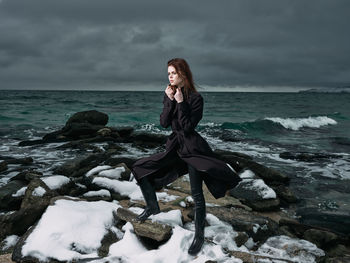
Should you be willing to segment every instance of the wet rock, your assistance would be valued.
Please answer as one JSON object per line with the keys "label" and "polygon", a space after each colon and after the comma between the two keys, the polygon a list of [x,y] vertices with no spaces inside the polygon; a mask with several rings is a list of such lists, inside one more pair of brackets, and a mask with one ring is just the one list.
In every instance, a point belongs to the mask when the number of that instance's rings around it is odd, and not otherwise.
{"label": "wet rock", "polygon": [[287,183],[289,182],[289,178],[285,175],[276,170],[264,166],[258,163],[251,160],[245,158],[239,157],[237,155],[229,154],[225,154],[227,153],[223,154],[219,154],[221,160],[222,160],[228,163],[238,172],[239,172],[245,169],[248,169],[252,171],[259,177],[263,179],[267,184],[275,182]]}
{"label": "wet rock", "polygon": [[248,236],[252,237],[255,242],[259,241],[264,242],[267,238],[275,235],[279,232],[277,223],[270,219],[244,210],[235,208],[215,207],[207,207],[207,213],[211,213],[220,219],[226,222],[230,223],[235,231],[239,231],[246,232]]}
{"label": "wet rock", "polygon": [[125,157],[111,157],[113,158],[109,158],[103,162],[105,163],[103,164],[113,166],[117,165],[121,163],[123,163],[128,167],[132,167],[132,166],[135,162],[137,159]]}
{"label": "wet rock", "polygon": [[88,110],[90,111],[86,111],[78,112],[74,114],[70,117],[66,123],[66,125],[68,125],[74,123],[87,123],[95,125],[100,125],[105,126],[108,122],[108,115],[104,113],[96,111],[97,110]]}
{"label": "wet rock", "polygon": [[301,161],[306,162],[312,162],[321,160],[325,159],[338,158],[342,157],[342,156],[334,154],[318,153],[301,152],[299,153],[283,152],[279,154],[279,157],[285,159],[289,159]]}
{"label": "wet rock", "polygon": [[59,174],[72,177],[77,177],[82,176],[87,172],[93,168],[97,166],[109,157],[109,154],[105,153],[100,153],[102,154],[91,154],[89,155],[76,158],[74,160],[70,160],[55,169],[54,172],[57,174]]}
{"label": "wet rock", "polygon": [[248,241],[249,237],[245,232],[238,232],[238,234],[234,239],[238,247],[242,246],[243,245]]}
{"label": "wet rock", "polygon": [[0,172],[2,172],[8,169],[8,167],[6,161],[2,161],[1,163],[0,161]]}
{"label": "wet rock", "polygon": [[127,126],[123,127],[117,127],[119,128],[109,127],[110,130],[111,128],[112,132],[117,132],[120,137],[126,138],[130,136],[134,131],[134,128],[131,126]]}
{"label": "wet rock", "polygon": [[147,148],[154,148],[165,144],[167,139],[167,136],[160,134],[154,134],[143,132],[139,132],[141,133],[133,134],[130,137],[133,143],[133,146],[135,146]]}
{"label": "wet rock", "polygon": [[43,174],[40,172],[33,170],[27,170],[19,173],[15,176],[11,178],[10,179],[9,181],[19,180],[24,182],[28,184],[31,180],[40,178]]}
{"label": "wet rock", "polygon": [[122,208],[118,208],[117,213],[114,213],[114,217],[118,219],[123,220],[129,222],[133,225],[135,233],[139,236],[146,237],[159,242],[163,242],[167,240],[171,237],[172,232],[172,228],[171,226],[155,222],[153,222],[149,220],[144,221],[146,222],[140,223],[133,220],[138,216],[131,211],[127,209]]}
{"label": "wet rock", "polygon": [[299,202],[296,196],[294,194],[289,188],[282,184],[276,184],[278,185],[272,184],[268,185],[274,190],[281,201],[283,201],[288,204]]}
{"label": "wet rock", "polygon": [[6,163],[9,164],[15,164],[28,165],[33,163],[33,159],[30,157],[27,157],[23,158],[13,158],[6,160]]}
{"label": "wet rock", "polygon": [[334,232],[341,234],[350,235],[350,215],[336,211],[323,211],[313,207],[306,207],[297,209],[296,214],[301,217],[300,222],[304,224],[316,226],[328,229]]}
{"label": "wet rock", "polygon": [[1,187],[0,188],[0,209],[7,210],[7,211],[19,209],[23,196],[12,196],[17,193],[17,191],[26,186],[26,183],[22,181],[18,180],[12,180],[14,181],[10,181],[5,185]]}
{"label": "wet rock", "polygon": [[101,257],[105,257],[108,255],[109,251],[109,247],[114,243],[118,241],[120,241],[119,240],[115,234],[114,234],[110,229],[106,235],[105,235],[101,241],[101,246],[98,250],[98,256]]}
{"label": "wet rock", "polygon": [[317,247],[324,249],[333,244],[339,239],[337,235],[331,232],[317,229],[310,229],[306,231],[305,232],[303,238],[317,245]]}
{"label": "wet rock", "polygon": [[[265,185],[261,179],[243,179],[237,186],[229,191],[230,195],[234,196],[234,197],[239,199],[242,203],[250,207],[256,211],[269,211],[278,210],[280,203],[278,198],[264,198],[264,193],[268,193],[269,190],[275,196],[276,196],[272,189],[270,189]],[[259,190],[254,182],[258,182]]]}

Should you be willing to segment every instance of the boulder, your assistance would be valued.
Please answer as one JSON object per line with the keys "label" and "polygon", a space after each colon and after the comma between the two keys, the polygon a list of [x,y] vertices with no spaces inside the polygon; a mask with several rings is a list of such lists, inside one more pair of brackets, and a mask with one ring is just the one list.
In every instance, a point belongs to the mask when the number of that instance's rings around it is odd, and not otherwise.
{"label": "boulder", "polygon": [[299,153],[283,152],[279,154],[279,157],[283,159],[289,159],[301,161],[306,162],[312,162],[326,159],[337,158],[341,158],[342,156],[334,154],[320,153],[301,152]]}
{"label": "boulder", "polygon": [[13,196],[17,191],[26,186],[26,183],[20,180],[12,180],[14,181],[10,181],[5,185],[0,187],[0,209],[7,210],[7,211],[19,209],[23,196]]}
{"label": "boulder", "polygon": [[167,240],[171,237],[172,231],[172,227],[168,225],[162,224],[157,222],[153,222],[149,220],[144,221],[146,222],[140,223],[134,220],[135,219],[137,215],[128,209],[122,208],[118,208],[117,213],[114,212],[114,217],[117,219],[129,222],[133,225],[135,233],[139,236],[144,237],[146,237],[159,242],[163,242]]}
{"label": "boulder", "polygon": [[68,125],[72,123],[87,123],[95,125],[100,125],[105,126],[108,122],[108,115],[104,113],[96,111],[97,110],[88,110],[90,111],[86,111],[78,112],[74,114],[70,117],[66,123],[66,126],[68,123]]}

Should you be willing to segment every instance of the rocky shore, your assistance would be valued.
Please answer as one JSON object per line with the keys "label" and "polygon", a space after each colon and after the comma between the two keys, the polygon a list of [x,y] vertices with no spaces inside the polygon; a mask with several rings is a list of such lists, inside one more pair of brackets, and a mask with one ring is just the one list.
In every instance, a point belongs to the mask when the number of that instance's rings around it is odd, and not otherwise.
{"label": "rocky shore", "polygon": [[[134,217],[145,205],[137,185],[129,169],[137,158],[117,157],[126,149],[118,143],[128,143],[142,151],[157,148],[161,150],[166,141],[166,136],[134,131],[133,127],[107,127],[108,115],[94,110],[75,113],[60,130],[46,134],[42,139],[18,142],[20,147],[37,146],[59,143],[58,149],[77,149],[79,156],[54,168],[54,175],[45,175],[35,169],[39,166],[32,157],[16,158],[9,156],[0,156],[0,175],[14,174],[5,185],[0,187],[0,252],[7,261],[10,253],[14,262],[65,262],[74,260],[88,262],[107,262],[119,253],[128,238],[136,237],[148,251],[161,249],[169,244],[181,231],[192,229],[194,204],[191,196],[188,176],[184,176],[156,192],[162,213],[141,224],[133,221]],[[227,262],[318,262],[332,263],[341,262],[350,262],[350,222],[349,217],[312,210],[299,211],[299,217],[290,212],[292,207],[297,210],[299,200],[288,187],[289,179],[283,172],[267,167],[242,153],[219,150],[214,150],[218,157],[233,167],[239,174],[243,180],[237,187],[227,192],[225,198],[215,199],[204,186],[205,197],[207,205],[206,244],[208,248],[219,246],[222,258],[233,259]],[[60,247],[45,248],[54,234],[61,236],[67,234],[69,222],[65,223],[76,212],[72,219],[86,220],[92,229],[102,227],[92,239],[96,239],[94,244],[87,242],[89,235],[84,236],[83,230],[69,239],[65,252],[60,252]],[[323,158],[324,156],[308,156],[304,155],[292,156],[288,153],[281,153],[282,158],[301,159]],[[46,239],[46,244],[38,245],[38,236],[45,241],[43,231],[46,227],[57,231]],[[218,233],[209,232],[216,227],[222,230],[231,241],[223,242]],[[211,253],[203,251],[203,258],[210,258]],[[199,262],[224,262],[213,259]],[[19,168],[11,168],[11,164],[20,164]],[[97,143],[104,143],[106,147],[100,148]],[[190,231],[183,233],[184,238]],[[183,253],[187,251],[185,246]]]}

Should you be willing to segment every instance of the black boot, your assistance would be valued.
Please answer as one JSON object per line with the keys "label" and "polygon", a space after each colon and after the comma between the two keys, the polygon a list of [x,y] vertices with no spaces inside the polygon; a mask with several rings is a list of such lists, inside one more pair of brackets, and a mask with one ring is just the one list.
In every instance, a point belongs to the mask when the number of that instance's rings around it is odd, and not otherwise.
{"label": "black boot", "polygon": [[195,235],[191,245],[190,246],[188,250],[188,253],[193,256],[197,254],[201,249],[204,242],[204,234],[205,220],[206,214],[205,203],[202,202],[200,207],[195,207]]}
{"label": "black boot", "polygon": [[160,213],[160,209],[158,204],[156,195],[155,191],[153,187],[146,176],[139,180],[139,185],[146,203],[146,207],[142,213],[136,217],[136,221],[140,221],[143,222],[151,215],[157,214]]}

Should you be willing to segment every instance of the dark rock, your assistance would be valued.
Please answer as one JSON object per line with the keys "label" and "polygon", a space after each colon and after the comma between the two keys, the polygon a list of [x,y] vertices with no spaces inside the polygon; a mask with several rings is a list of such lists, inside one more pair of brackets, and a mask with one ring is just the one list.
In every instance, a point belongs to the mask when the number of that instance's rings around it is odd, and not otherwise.
{"label": "dark rock", "polygon": [[238,232],[238,234],[234,239],[238,247],[242,246],[243,245],[248,241],[249,237],[245,232]]}
{"label": "dark rock", "polygon": [[18,146],[31,146],[40,144],[51,143],[55,143],[68,141],[68,139],[66,138],[55,138],[53,139],[47,139],[31,140],[27,140],[19,142]]}
{"label": "dark rock", "polygon": [[348,255],[349,257],[349,263],[350,261],[350,249],[345,246],[341,244],[337,244],[337,245],[330,247],[327,248],[327,255],[330,257],[336,257],[344,255]]}
{"label": "dark rock", "polygon": [[239,231],[246,232],[255,242],[259,241],[262,242],[266,241],[270,237],[279,234],[278,224],[269,218],[261,216],[260,215],[245,211],[244,209],[231,208],[221,207],[207,207],[207,213],[211,213],[217,217],[221,220],[230,223],[235,231]]}
{"label": "dark rock", "polygon": [[97,135],[104,137],[110,136],[112,133],[111,129],[104,127],[106,128],[103,128],[97,131]]}
{"label": "dark rock", "polygon": [[100,125],[105,126],[108,122],[108,115],[104,113],[96,111],[97,110],[89,110],[91,111],[86,111],[78,112],[74,114],[70,117],[66,123],[67,126],[67,124],[76,123],[87,123],[95,125]]}
{"label": "dark rock", "polygon": [[258,211],[269,211],[278,210],[279,208],[280,203],[278,198],[267,199],[263,199],[263,198],[256,189],[253,185],[255,179],[251,179],[253,180],[243,180],[234,188],[229,191],[230,195],[234,197],[239,199],[242,203],[252,208],[253,210]]}
{"label": "dark rock", "polygon": [[25,183],[29,183],[31,180],[39,178],[43,175],[42,173],[34,170],[27,170],[19,173],[15,176],[11,178],[10,179],[9,181],[19,180],[25,182]]}
{"label": "dark rock", "polygon": [[6,161],[2,161],[1,163],[0,161],[0,172],[2,172],[8,169],[8,167]]}
{"label": "dark rock", "polygon": [[303,238],[317,245],[317,247],[324,249],[333,244],[335,244],[338,239],[339,239],[337,235],[331,232],[317,229],[308,229],[304,234]]}
{"label": "dark rock", "polygon": [[250,160],[252,160],[254,159],[250,156],[246,154],[238,152],[234,152],[226,150],[216,149],[215,148],[214,153],[221,155],[232,155],[242,158]]}
{"label": "dark rock", "polygon": [[228,163],[238,172],[239,172],[245,169],[248,169],[252,171],[259,177],[263,179],[267,184],[275,182],[287,183],[289,182],[289,178],[285,175],[273,169],[264,166],[258,163],[251,160],[239,157],[235,155],[221,154],[220,153],[218,158]]}
{"label": "dark rock", "polygon": [[17,158],[19,159],[14,158],[6,160],[6,163],[9,164],[18,164],[27,165],[33,163],[33,159],[30,157],[27,157],[23,158]]}
{"label": "dark rock", "polygon": [[128,126],[124,127],[120,127],[116,128],[112,127],[108,127],[113,131],[111,132],[117,132],[119,136],[124,138],[128,137],[133,133],[134,129],[132,126]]}
{"label": "dark rock", "polygon": [[339,158],[343,156],[334,154],[318,153],[310,153],[306,152],[296,153],[287,152],[283,152],[279,154],[279,157],[285,159],[289,159],[301,161],[306,162],[312,162],[322,160],[324,159]]}
{"label": "dark rock", "polygon": [[284,201],[288,204],[292,203],[296,203],[298,200],[296,196],[294,194],[289,188],[282,184],[278,184],[276,185],[272,184],[268,185],[274,190],[279,198],[283,201]]}
{"label": "dark rock", "polygon": [[143,133],[132,134],[130,137],[133,143],[133,146],[137,146],[147,148],[154,148],[158,146],[166,144],[167,136],[160,134],[153,134],[142,132]]}
{"label": "dark rock", "polygon": [[85,156],[79,157],[73,160],[70,160],[58,167],[54,170],[55,173],[72,177],[77,177],[82,176],[87,172],[98,165],[109,157],[110,156],[106,153],[103,153],[99,154],[91,154],[87,156]]}
{"label": "dark rock", "polygon": [[16,210],[20,208],[20,205],[23,198],[23,196],[16,197],[12,195],[27,184],[22,181],[18,180],[12,180],[14,181],[10,181],[5,185],[1,187],[0,188],[0,209],[3,209],[8,211],[11,210]]}
{"label": "dark rock", "polygon": [[101,246],[98,250],[98,256],[101,257],[105,257],[108,255],[109,251],[109,247],[114,243],[118,241],[120,241],[119,240],[115,234],[114,234],[110,229],[106,235],[105,235],[101,241]]}
{"label": "dark rock", "polygon": [[301,217],[300,222],[304,224],[315,226],[328,229],[339,234],[343,234],[348,235],[350,234],[350,215],[342,213],[338,211],[320,211],[319,209],[312,207],[307,207],[303,208],[297,209],[296,214]]}
{"label": "dark rock", "polygon": [[[25,209],[34,205],[44,208],[41,210],[45,210],[48,205],[51,198],[57,194],[50,189],[42,180],[38,179],[33,179],[29,184],[26,190],[25,195],[21,204],[21,209]],[[34,191],[37,187],[42,187],[45,191],[45,192],[42,196],[40,195],[36,195]],[[41,215],[42,214],[38,215],[40,217]]]}

